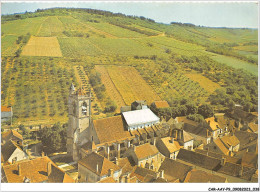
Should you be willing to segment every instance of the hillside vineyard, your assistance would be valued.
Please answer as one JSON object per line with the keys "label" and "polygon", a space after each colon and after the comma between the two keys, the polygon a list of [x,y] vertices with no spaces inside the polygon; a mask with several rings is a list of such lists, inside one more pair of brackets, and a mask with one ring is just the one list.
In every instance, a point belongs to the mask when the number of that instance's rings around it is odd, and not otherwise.
{"label": "hillside vineyard", "polygon": [[[2,55],[1,67],[2,137],[2,148],[3,182],[102,182],[106,183],[189,182],[213,183],[220,182],[257,182],[258,170],[257,162],[258,106],[258,29],[240,28],[212,28],[174,22],[170,24],[158,23],[151,19],[92,9],[50,8],[22,14],[2,15],[1,27]],[[24,167],[31,165],[31,175]]]}

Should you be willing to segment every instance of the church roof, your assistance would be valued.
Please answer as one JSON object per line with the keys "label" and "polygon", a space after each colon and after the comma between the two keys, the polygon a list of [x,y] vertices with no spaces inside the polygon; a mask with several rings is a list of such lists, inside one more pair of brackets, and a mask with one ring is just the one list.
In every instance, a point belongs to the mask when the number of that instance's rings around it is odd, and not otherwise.
{"label": "church roof", "polygon": [[132,137],[131,136],[130,132],[124,129],[124,125],[123,120],[121,116],[115,116],[106,118],[103,119],[93,120],[93,124],[100,142],[101,143],[109,142],[111,141],[120,140],[128,138]]}
{"label": "church roof", "polygon": [[137,110],[125,112],[122,113],[126,122],[128,126],[132,126],[136,125],[143,124],[151,122],[159,121],[159,117],[156,116],[150,109],[146,108],[146,109]]}

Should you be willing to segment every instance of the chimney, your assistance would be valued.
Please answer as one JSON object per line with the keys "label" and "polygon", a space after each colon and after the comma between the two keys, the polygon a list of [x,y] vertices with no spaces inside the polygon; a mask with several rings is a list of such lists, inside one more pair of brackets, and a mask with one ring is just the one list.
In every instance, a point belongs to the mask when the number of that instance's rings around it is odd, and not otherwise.
{"label": "chimney", "polygon": [[42,152],[41,154],[43,158],[45,155],[43,151]]}
{"label": "chimney", "polygon": [[161,170],[160,173],[160,177],[163,178],[164,178],[164,170]]}
{"label": "chimney", "polygon": [[208,157],[209,150],[209,146],[207,149],[207,154],[206,154]]}
{"label": "chimney", "polygon": [[48,177],[50,175],[52,170],[51,171],[52,167],[50,166],[52,166],[51,162],[48,162],[47,165],[47,171]]}
{"label": "chimney", "polygon": [[171,137],[171,143],[174,143],[174,139],[175,138]]}
{"label": "chimney", "polygon": [[22,165],[18,164],[18,175],[21,176],[22,174],[21,170],[21,166]]}
{"label": "chimney", "polygon": [[134,144],[133,147],[134,153],[136,150],[136,146]]}
{"label": "chimney", "polygon": [[210,125],[210,119],[208,122],[208,125]]}
{"label": "chimney", "polygon": [[113,169],[109,169],[108,171],[108,175],[109,177],[113,177],[114,172]]}
{"label": "chimney", "polygon": [[224,157],[222,157],[221,164],[223,166],[224,166],[226,162],[226,158]]}
{"label": "chimney", "polygon": [[97,162],[96,169],[97,174],[99,170],[98,164]]}

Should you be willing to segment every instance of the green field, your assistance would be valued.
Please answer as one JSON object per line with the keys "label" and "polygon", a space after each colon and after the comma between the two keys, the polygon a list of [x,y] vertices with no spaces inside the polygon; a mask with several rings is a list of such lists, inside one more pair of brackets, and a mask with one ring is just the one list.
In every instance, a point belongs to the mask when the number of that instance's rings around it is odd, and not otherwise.
{"label": "green field", "polygon": [[24,35],[28,33],[30,33],[33,35],[37,35],[39,31],[41,24],[48,18],[44,17],[38,17],[34,18],[30,18],[22,20],[16,20],[7,22],[3,24],[2,23],[1,29],[4,34],[7,34],[12,35],[10,34],[19,35]]}
{"label": "green field", "polygon": [[101,54],[101,50],[96,46],[88,39],[84,39],[76,37],[72,37],[68,38],[59,38],[59,41],[62,52],[65,57],[77,57],[89,55],[96,56],[94,55],[99,55]]}
{"label": "green field", "polygon": [[58,36],[62,36],[62,32],[64,31],[63,23],[56,17],[54,16],[50,16],[52,17],[47,17],[47,18],[41,25],[40,31],[37,34],[37,36],[41,37]]}
{"label": "green field", "polygon": [[1,41],[1,45],[2,55],[7,56],[13,56],[17,50],[19,46],[16,44],[17,36],[13,35],[4,35],[6,36],[2,37]]}
{"label": "green field", "polygon": [[240,60],[235,58],[222,55],[215,55],[217,56],[213,56],[212,59],[216,60],[218,62],[225,64],[234,68],[241,69],[243,69],[251,73],[256,76],[258,76],[258,66],[254,64],[249,63],[245,61]]}

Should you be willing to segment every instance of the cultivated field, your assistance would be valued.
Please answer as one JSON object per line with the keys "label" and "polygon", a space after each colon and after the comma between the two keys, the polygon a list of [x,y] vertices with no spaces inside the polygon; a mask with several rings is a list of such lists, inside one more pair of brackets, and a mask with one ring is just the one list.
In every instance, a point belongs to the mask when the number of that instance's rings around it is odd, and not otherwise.
{"label": "cultivated field", "polygon": [[67,109],[68,90],[72,81],[76,80],[74,72],[70,67],[62,68],[56,65],[60,60],[45,57],[23,58],[13,58],[3,57],[2,60],[1,73],[2,71],[1,80],[1,84],[2,98],[1,96],[2,105],[10,105],[13,107],[14,115],[14,119],[21,121],[44,120],[53,121],[51,120],[66,122],[67,120]]}
{"label": "cultivated field", "polygon": [[1,45],[1,54],[5,56],[11,56],[15,55],[15,53],[19,47],[16,43],[17,36],[11,35],[4,35],[4,37],[2,37],[1,42],[2,40]]}
{"label": "cultivated field", "polygon": [[104,85],[105,85],[106,89],[106,91],[112,100],[116,102],[117,107],[116,112],[120,112],[120,107],[126,105],[124,100],[123,100],[122,96],[113,82],[110,77],[106,68],[106,67],[99,65],[98,66],[97,64],[96,69],[101,75],[101,80]]}
{"label": "cultivated field", "polygon": [[200,74],[196,73],[186,73],[185,76],[186,76],[192,80],[199,83],[201,87],[205,89],[207,92],[212,93],[217,89],[220,88],[220,85],[214,82]]}
{"label": "cultivated field", "polygon": [[[108,92],[112,92],[113,94],[113,89],[117,89],[123,100],[126,105],[130,105],[133,101],[138,100],[145,100],[149,103],[151,103],[156,100],[160,100],[160,98],[155,92],[144,80],[135,69],[135,68],[131,67],[111,66],[107,66],[106,69],[114,85],[114,87],[108,87]],[[108,78],[107,74],[106,76],[102,78]]]}
{"label": "cultivated field", "polygon": [[61,36],[63,31],[64,31],[63,23],[57,18],[59,17],[53,16],[49,16],[51,17],[47,17],[41,25],[39,30],[36,36],[43,37],[60,36]]}
{"label": "cultivated field", "polygon": [[22,55],[25,56],[43,56],[58,57],[62,57],[62,53],[61,52],[59,43],[56,37],[35,37],[33,35],[25,46],[22,51]]}
{"label": "cultivated field", "polygon": [[223,55],[217,55],[216,53],[216,56],[213,56],[212,59],[216,60],[216,61],[227,65],[237,69],[243,69],[247,71],[256,76],[258,75],[258,66],[254,64],[231,57]]}

